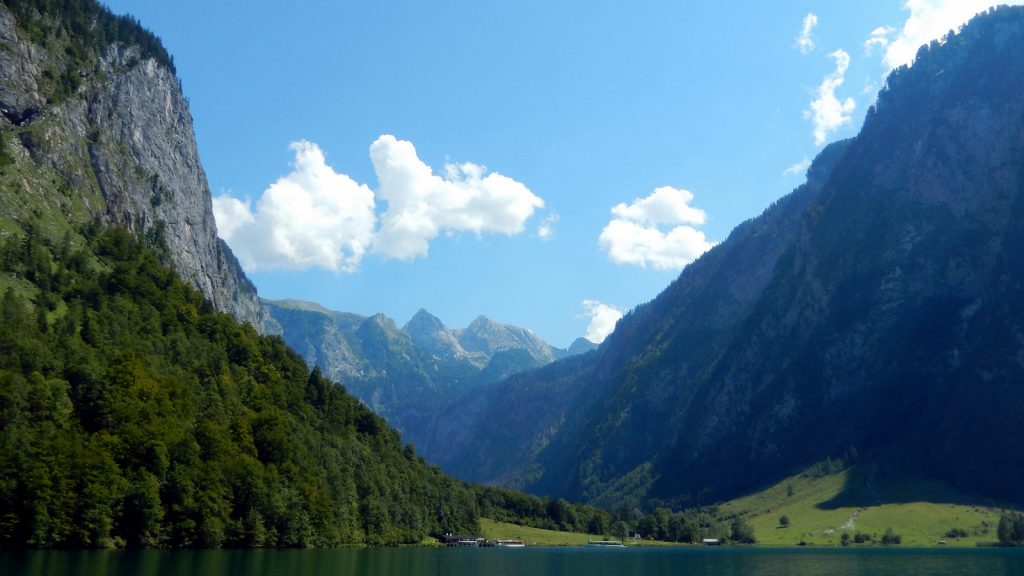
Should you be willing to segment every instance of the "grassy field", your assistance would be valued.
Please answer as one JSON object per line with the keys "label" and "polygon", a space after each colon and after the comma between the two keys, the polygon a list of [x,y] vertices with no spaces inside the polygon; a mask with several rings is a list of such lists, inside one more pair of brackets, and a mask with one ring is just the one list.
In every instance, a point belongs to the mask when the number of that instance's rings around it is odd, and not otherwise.
{"label": "grassy field", "polygon": [[586,534],[555,531],[521,526],[508,523],[500,522],[485,518],[479,518],[482,531],[482,536],[488,539],[521,539],[529,545],[564,546],[575,546],[586,545],[589,540],[600,539],[600,537]]}
{"label": "grassy field", "polygon": [[[1000,510],[994,503],[971,499],[939,483],[910,479],[887,482],[871,482],[873,473],[852,469],[818,476],[809,474],[793,476],[760,492],[719,505],[719,514],[723,519],[739,516],[747,518],[753,526],[758,543],[768,545],[796,545],[802,541],[810,545],[840,545],[843,532],[852,539],[857,532],[874,536],[876,541],[890,528],[901,537],[903,546],[936,546],[942,540],[946,546],[975,546],[996,541]],[[968,535],[961,537],[946,536],[951,529],[964,530]],[[779,521],[782,516],[788,517],[789,525],[783,528]]]}
{"label": "grassy field", "polygon": [[[509,523],[501,522],[485,518],[480,518],[482,536],[490,540],[499,539],[521,539],[529,545],[546,546],[584,546],[591,540],[609,539],[618,540],[612,536],[598,536],[587,534],[562,532],[521,526]],[[624,543],[628,546],[638,545],[647,546],[665,546],[676,545],[671,543],[650,541],[636,542],[627,539]]]}

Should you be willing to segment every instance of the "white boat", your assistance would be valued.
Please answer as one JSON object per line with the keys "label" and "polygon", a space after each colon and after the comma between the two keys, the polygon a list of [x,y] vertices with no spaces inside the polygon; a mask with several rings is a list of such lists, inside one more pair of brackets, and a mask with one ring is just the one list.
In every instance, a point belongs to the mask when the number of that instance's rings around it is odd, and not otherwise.
{"label": "white boat", "polygon": [[493,545],[496,547],[517,548],[521,548],[527,546],[522,540],[510,539],[504,540],[496,540]]}

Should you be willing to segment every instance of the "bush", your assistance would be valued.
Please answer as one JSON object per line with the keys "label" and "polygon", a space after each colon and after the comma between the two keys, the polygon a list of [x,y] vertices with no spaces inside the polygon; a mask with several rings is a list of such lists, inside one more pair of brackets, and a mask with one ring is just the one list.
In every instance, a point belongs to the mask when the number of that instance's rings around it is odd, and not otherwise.
{"label": "bush", "polygon": [[731,525],[730,537],[729,539],[737,543],[752,544],[756,542],[756,537],[755,539],[753,528],[747,520],[742,518],[736,518]]}
{"label": "bush", "polygon": [[881,540],[882,545],[896,545],[901,544],[902,539],[900,535],[895,534],[892,528],[890,526],[886,531]]}
{"label": "bush", "polygon": [[861,544],[865,543],[869,543],[873,541],[873,539],[871,535],[860,533],[862,532],[855,532],[853,539],[854,543]]}
{"label": "bush", "polygon": [[1000,544],[1007,546],[1019,546],[1024,545],[1024,514],[1007,511],[1001,515],[998,527],[998,535]]}

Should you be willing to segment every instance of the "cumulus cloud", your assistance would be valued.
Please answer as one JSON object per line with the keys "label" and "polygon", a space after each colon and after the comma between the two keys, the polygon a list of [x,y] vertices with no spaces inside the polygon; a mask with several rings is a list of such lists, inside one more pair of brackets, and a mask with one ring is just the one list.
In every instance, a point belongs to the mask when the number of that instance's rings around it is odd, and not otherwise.
{"label": "cumulus cloud", "polygon": [[292,171],[269,186],[253,207],[250,203],[223,194],[212,201],[220,236],[230,245],[247,270],[272,268],[303,269],[314,267],[346,271],[354,269],[372,244],[376,217],[373,191],[345,175],[336,172],[326,163],[324,154],[316,144],[304,140],[291,145],[295,157]]}
{"label": "cumulus cloud", "polygon": [[[874,44],[880,48],[884,48],[883,65],[889,70],[905,64],[911,64],[920,46],[942,37],[951,30],[956,30],[976,14],[997,5],[1005,4],[1016,5],[1024,4],[1024,0],[907,0],[903,5],[903,9],[911,12],[902,27],[890,41],[885,34],[886,42]],[[876,29],[869,38],[870,43],[875,36]]]}
{"label": "cumulus cloud", "polygon": [[819,146],[825,143],[829,134],[850,123],[852,113],[855,108],[855,101],[851,96],[841,100],[836,96],[836,90],[843,84],[846,72],[849,66],[850,58],[846,52],[840,49],[828,54],[836,63],[836,69],[824,78],[817,90],[816,97],[810,104],[810,108],[804,112],[804,116],[812,121],[815,143]]}
{"label": "cumulus cloud", "polygon": [[598,344],[604,341],[607,336],[613,331],[618,320],[622,318],[623,314],[619,309],[596,300],[590,299],[586,299],[581,302],[586,314],[590,319],[585,337],[586,339]]}
{"label": "cumulus cloud", "polygon": [[783,176],[792,176],[804,174],[811,165],[811,160],[805,156],[801,161],[794,164],[783,171]]}
{"label": "cumulus cloud", "polygon": [[487,232],[515,235],[523,231],[526,220],[545,203],[523,184],[496,172],[487,173],[486,167],[470,163],[445,165],[443,176],[434,174],[432,168],[419,159],[412,143],[384,134],[370,146],[370,156],[379,181],[378,195],[389,204],[381,219],[381,224],[373,250],[388,257],[406,260],[427,255],[430,240],[442,233],[472,232],[478,235]]}
{"label": "cumulus cloud", "polygon": [[558,222],[560,218],[557,213],[550,213],[542,219],[537,229],[537,237],[544,241],[550,240],[554,234],[554,224]]}
{"label": "cumulus cloud", "polygon": [[877,49],[884,49],[888,47],[891,42],[891,36],[896,32],[895,28],[887,26],[881,26],[872,30],[864,44],[864,51],[865,55],[871,55]]}
{"label": "cumulus cloud", "polygon": [[816,15],[812,13],[808,13],[803,20],[801,31],[796,40],[796,44],[800,52],[805,55],[810,53],[815,48],[815,44],[811,35],[813,30],[818,25],[818,19]]}
{"label": "cumulus cloud", "polygon": [[[442,233],[451,234],[459,232],[519,234],[534,211],[544,203],[523,184],[473,163],[446,164],[443,176],[435,175],[430,167],[419,159],[412,144],[384,134],[370,146],[370,156],[380,185],[376,192],[329,167],[320,147],[304,140],[290,145],[295,155],[292,172],[270,185],[254,204],[223,194],[212,200],[220,236],[230,245],[247,270],[320,268],[337,271],[353,271],[371,250],[391,258],[408,259],[427,255],[429,241]],[[387,209],[378,216],[377,197],[387,202]]]}
{"label": "cumulus cloud", "polygon": [[713,246],[702,232],[692,226],[701,225],[707,220],[704,211],[690,206],[694,194],[686,190],[664,186],[656,189],[649,197],[635,199],[631,204],[620,203],[611,209],[613,218],[603,229],[598,242],[614,263],[630,264],[658,269],[679,269],[693,261]]}
{"label": "cumulus cloud", "polygon": [[688,205],[695,198],[690,191],[682,189],[676,189],[669,186],[663,186],[654,190],[652,194],[642,199],[635,199],[633,203],[628,205],[621,203],[612,208],[612,214],[621,219],[630,221],[645,225],[674,224],[690,224],[703,225],[706,220],[706,212]]}

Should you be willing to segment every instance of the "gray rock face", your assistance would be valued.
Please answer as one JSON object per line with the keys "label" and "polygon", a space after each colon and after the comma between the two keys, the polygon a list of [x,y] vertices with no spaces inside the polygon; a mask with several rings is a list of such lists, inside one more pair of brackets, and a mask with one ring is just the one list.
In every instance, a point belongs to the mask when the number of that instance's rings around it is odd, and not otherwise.
{"label": "gray rock face", "polygon": [[438,358],[446,358],[450,359],[465,358],[473,360],[472,355],[465,350],[459,342],[454,332],[446,327],[440,319],[421,308],[402,329],[410,338],[414,342]]}
{"label": "gray rock face", "polygon": [[7,124],[21,125],[45,104],[45,100],[41,94],[36,79],[40,74],[40,66],[46,51],[33,44],[24,41],[16,32],[14,18],[5,9],[0,9],[0,42],[9,49],[0,50],[0,72],[3,80],[0,84],[0,110],[4,117],[3,121]]}
{"label": "gray rock face", "polygon": [[484,354],[490,357],[499,352],[522,349],[527,351],[539,365],[550,363],[556,359],[555,350],[549,345],[529,330],[514,326],[501,324],[483,316],[480,316],[464,329],[457,331],[458,341],[465,350]]}
{"label": "gray rock face", "polygon": [[[146,235],[167,248],[162,257],[187,281],[203,293],[217,309],[260,328],[260,308],[255,288],[247,279],[229,248],[218,238],[209,188],[198,156],[188,104],[173,71],[151,59],[142,59],[138,47],[115,44],[105,49],[89,67],[72,61],[60,50],[49,51],[21,34],[6,7],[0,7],[0,105],[2,128],[28,128],[19,132],[17,156],[33,164],[29,169],[55,175],[51,182],[79,196],[68,204],[82,203],[83,212],[66,211],[67,220],[99,219],[107,225],[123,227]],[[72,94],[55,92],[52,69],[67,69],[76,80]],[[52,190],[38,190],[39,195],[54,194]]]}

